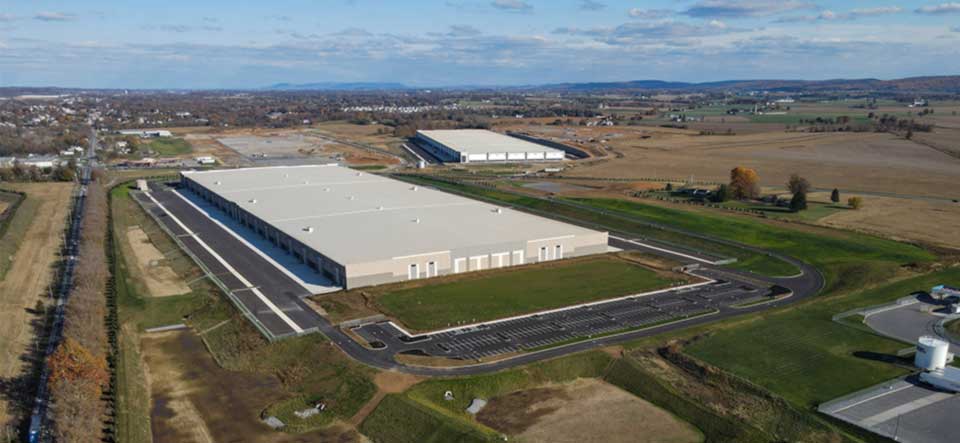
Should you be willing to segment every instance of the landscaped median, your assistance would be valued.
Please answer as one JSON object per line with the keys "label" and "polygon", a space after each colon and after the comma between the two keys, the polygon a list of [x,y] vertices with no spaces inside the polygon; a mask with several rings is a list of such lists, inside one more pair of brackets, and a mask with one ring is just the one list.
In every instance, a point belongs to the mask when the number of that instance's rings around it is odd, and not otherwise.
{"label": "landscaped median", "polygon": [[598,255],[482,273],[455,275],[439,281],[393,285],[388,287],[376,298],[376,302],[386,314],[395,318],[409,328],[420,331],[429,331],[462,324],[480,322],[656,290],[687,282],[686,276],[646,268],[629,260],[630,253]]}

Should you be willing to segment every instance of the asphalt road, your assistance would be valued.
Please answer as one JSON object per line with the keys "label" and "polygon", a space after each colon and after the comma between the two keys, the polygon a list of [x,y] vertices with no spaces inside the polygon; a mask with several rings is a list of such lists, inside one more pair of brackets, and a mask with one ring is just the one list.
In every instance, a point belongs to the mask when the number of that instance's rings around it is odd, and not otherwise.
{"label": "asphalt road", "polygon": [[[487,373],[599,347],[612,345],[796,302],[816,294],[823,287],[824,279],[817,269],[794,258],[722,240],[720,242],[767,254],[773,259],[785,260],[802,270],[797,276],[772,278],[702,263],[698,273],[711,279],[727,281],[736,286],[750,287],[756,290],[776,285],[789,289],[794,295],[769,303],[734,309],[731,305],[749,297],[731,294],[731,301],[709,303],[707,298],[701,306],[689,303],[682,311],[668,312],[667,320],[699,312],[693,308],[708,307],[716,312],[653,327],[522,353],[508,359],[457,367],[429,367],[400,364],[392,357],[400,351],[422,348],[422,343],[401,343],[395,332],[382,325],[376,329],[365,330],[360,334],[387,344],[379,350],[365,347],[307,306],[302,300],[309,292],[204,214],[189,204],[172,189],[159,184],[153,184],[150,193],[164,208],[147,206],[154,217],[174,233],[189,250],[215,274],[252,315],[252,319],[276,336],[319,330],[351,358],[374,367],[427,376],[469,375]],[[505,329],[495,331],[518,337],[503,341],[516,340],[525,344],[514,348],[529,350],[548,344],[568,340],[555,338],[564,335],[564,331],[541,338],[526,334],[533,324],[520,323],[515,334]],[[682,262],[692,262],[687,256],[674,254],[661,248],[653,249],[638,243],[611,238],[610,244],[621,249],[642,251]],[[463,349],[462,355],[454,356],[472,358],[496,349],[498,345],[478,339],[479,346],[474,343],[466,347],[449,346],[450,349]],[[643,326],[644,322],[659,323],[662,318],[656,314],[646,316],[638,311],[635,320],[628,321],[621,317],[618,324],[631,323],[626,327]],[[594,317],[596,325],[587,327],[574,336],[588,336],[612,331]],[[442,337],[431,337],[428,341],[441,342],[438,338],[457,345],[461,342]],[[701,291],[672,295],[683,299]],[[617,305],[609,305],[614,310],[624,307]],[[437,354],[427,349],[420,349],[428,354]],[[219,257],[204,249],[211,248]],[[697,233],[689,233],[698,237],[706,237]],[[143,202],[144,195],[137,196]]]}

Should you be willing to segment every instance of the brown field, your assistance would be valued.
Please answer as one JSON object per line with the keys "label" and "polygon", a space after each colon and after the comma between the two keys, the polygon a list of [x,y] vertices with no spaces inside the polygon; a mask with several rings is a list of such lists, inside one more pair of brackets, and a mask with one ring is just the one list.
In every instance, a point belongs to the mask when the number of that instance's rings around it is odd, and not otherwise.
{"label": "brown field", "polygon": [[188,443],[223,442],[288,442],[292,443],[324,441],[351,442],[361,441],[359,434],[347,425],[336,424],[321,431],[295,435],[274,431],[260,421],[259,416],[263,405],[280,400],[283,390],[279,388],[280,382],[273,376],[229,371],[219,367],[207,351],[202,342],[193,332],[176,331],[144,336],[142,346],[153,403],[151,414],[153,441],[157,443],[167,442]]}
{"label": "brown field", "polygon": [[0,286],[0,374],[0,430],[22,413],[16,406],[19,393],[15,391],[26,368],[24,359],[31,349],[35,333],[33,322],[39,318],[33,311],[38,300],[49,306],[51,301],[47,296],[47,287],[51,282],[63,231],[70,206],[70,200],[73,184],[67,183],[36,183],[32,184],[10,184],[9,187],[26,192],[29,199],[37,199],[41,202],[37,210],[34,223],[30,225],[14,257],[12,266]]}
{"label": "brown field", "polygon": [[151,296],[158,297],[172,296],[191,292],[190,288],[185,283],[173,270],[170,266],[164,264],[165,256],[154,246],[141,228],[136,226],[126,232],[126,239],[135,259],[135,265],[138,273],[146,285]]}
{"label": "brown field", "polygon": [[704,438],[697,430],[668,413],[644,400],[605,382],[594,379],[581,379],[569,384],[536,388],[517,392],[494,398],[477,416],[479,422],[526,442],[612,442],[663,443],[700,442]]}
{"label": "brown field", "polygon": [[887,134],[869,133],[833,133],[817,134],[774,132],[739,136],[694,136],[662,133],[645,140],[627,136],[610,138],[609,144],[624,158],[611,159],[567,171],[570,176],[611,177],[693,178],[697,180],[726,181],[731,168],[740,165],[757,169],[763,185],[781,185],[791,173],[798,173],[808,178],[816,187],[948,197],[955,198],[958,193],[952,184],[960,182],[960,160],[928,147]]}
{"label": "brown field", "polygon": [[[859,210],[840,211],[829,215],[817,221],[818,224],[868,232],[899,240],[921,242],[960,250],[960,204],[951,202],[885,197],[869,195],[863,195],[864,207]],[[813,193],[810,198],[825,200],[829,198],[828,193]],[[852,195],[843,195],[844,200]]]}

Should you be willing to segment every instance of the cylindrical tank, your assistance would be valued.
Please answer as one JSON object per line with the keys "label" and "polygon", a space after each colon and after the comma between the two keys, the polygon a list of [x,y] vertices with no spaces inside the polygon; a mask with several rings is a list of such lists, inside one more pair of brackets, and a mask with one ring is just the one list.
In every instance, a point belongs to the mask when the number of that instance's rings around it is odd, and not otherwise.
{"label": "cylindrical tank", "polygon": [[943,369],[946,365],[949,352],[949,344],[945,341],[935,337],[929,336],[923,336],[918,339],[917,351],[915,357],[915,366],[922,369],[931,371],[934,370]]}

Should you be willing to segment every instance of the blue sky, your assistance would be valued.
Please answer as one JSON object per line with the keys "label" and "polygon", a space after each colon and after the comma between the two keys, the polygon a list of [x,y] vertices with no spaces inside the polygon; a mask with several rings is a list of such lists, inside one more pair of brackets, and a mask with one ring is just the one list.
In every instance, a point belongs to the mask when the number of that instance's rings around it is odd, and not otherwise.
{"label": "blue sky", "polygon": [[258,87],[280,82],[399,82],[415,86],[504,85],[643,79],[690,81],[759,78],[821,79],[960,74],[960,1],[814,0],[667,0],[640,1],[590,0],[294,0],[244,1],[200,0],[106,1],[0,0],[0,86],[48,86],[142,88],[233,88]]}

